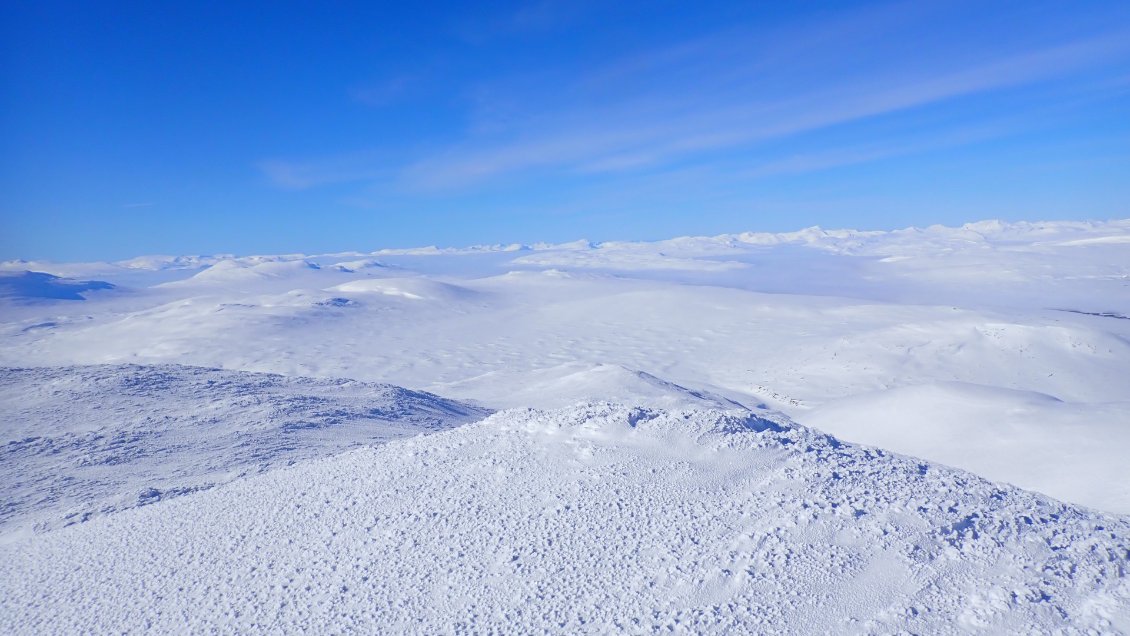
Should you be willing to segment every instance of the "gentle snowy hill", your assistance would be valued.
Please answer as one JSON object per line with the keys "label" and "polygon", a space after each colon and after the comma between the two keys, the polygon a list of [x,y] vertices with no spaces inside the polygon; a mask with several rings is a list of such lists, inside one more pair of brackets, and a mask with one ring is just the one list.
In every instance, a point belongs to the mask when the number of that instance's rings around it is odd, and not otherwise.
{"label": "gentle snowy hill", "polygon": [[486,416],[487,410],[398,387],[345,380],[326,380],[180,366],[103,365],[99,366],[21,369],[0,368],[0,490],[4,504],[0,511],[0,539],[77,523],[108,512],[148,504],[305,459],[330,455],[355,447],[448,428]]}
{"label": "gentle snowy hill", "polygon": [[662,379],[646,372],[610,364],[587,365],[576,363],[568,363],[530,371],[518,383],[505,371],[493,371],[462,381],[435,388],[444,393],[455,392],[461,395],[498,396],[500,382],[511,387],[504,397],[494,397],[511,405],[517,404],[536,405],[541,408],[558,408],[592,400],[594,395],[606,401],[669,409],[692,408],[748,409],[749,406],[715,393],[688,388]]}
{"label": "gentle snowy hill", "polygon": [[23,302],[39,300],[85,300],[85,294],[94,291],[114,289],[115,285],[102,281],[87,281],[67,279],[42,272],[25,271],[19,272],[0,272],[0,299],[10,301]]}
{"label": "gentle snowy hill", "polygon": [[815,431],[732,411],[661,412],[596,404],[555,411],[514,410],[447,432],[393,442],[244,479],[215,489],[94,520],[0,548],[0,631],[10,634],[144,632],[251,633],[653,632],[895,633],[1113,633],[1130,630],[1129,520],[1070,506],[945,467],[841,442]]}
{"label": "gentle snowy hill", "polygon": [[381,279],[367,278],[348,282],[332,287],[329,291],[360,295],[373,294],[399,297],[414,300],[423,300],[447,302],[453,302],[473,297],[475,294],[469,289],[420,277],[412,278],[400,278],[391,277]]}

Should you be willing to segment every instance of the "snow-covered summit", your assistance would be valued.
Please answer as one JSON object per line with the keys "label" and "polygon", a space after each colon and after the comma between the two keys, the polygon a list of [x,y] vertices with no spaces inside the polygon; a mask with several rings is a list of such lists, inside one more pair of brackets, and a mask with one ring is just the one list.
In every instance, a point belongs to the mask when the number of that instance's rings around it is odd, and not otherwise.
{"label": "snow-covered summit", "polygon": [[75,633],[136,631],[437,633],[506,631],[571,633],[652,632],[897,633],[1113,633],[1130,629],[1130,583],[1127,578],[1130,520],[1061,503],[950,468],[845,443],[813,430],[734,411],[664,411],[591,404],[556,411],[512,410],[439,434],[396,441],[243,479],[223,487],[99,519],[0,548],[0,632]]}

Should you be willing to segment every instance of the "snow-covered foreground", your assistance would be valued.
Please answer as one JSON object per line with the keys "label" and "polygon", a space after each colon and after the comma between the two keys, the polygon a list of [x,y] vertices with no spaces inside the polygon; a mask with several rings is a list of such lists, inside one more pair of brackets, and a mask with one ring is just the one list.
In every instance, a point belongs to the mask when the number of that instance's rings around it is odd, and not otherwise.
{"label": "snow-covered foreground", "polygon": [[511,410],[464,427],[295,465],[152,506],[126,511],[0,548],[0,631],[7,633],[435,633],[507,631],[577,633],[650,632],[659,629],[703,632],[868,633],[1109,633],[1130,630],[1130,584],[1125,575],[1130,537],[1127,519],[1082,509],[934,464],[840,442],[816,431],[734,411],[705,410],[670,412],[592,404],[553,411]]}
{"label": "snow-covered foreground", "polygon": [[0,370],[0,412],[4,416],[0,452],[0,542],[17,536],[81,522],[101,514],[152,503],[309,458],[329,456],[361,445],[370,445],[405,436],[441,430],[485,417],[486,410],[398,387],[343,380],[322,380],[168,365],[151,366],[109,365],[103,366]]}

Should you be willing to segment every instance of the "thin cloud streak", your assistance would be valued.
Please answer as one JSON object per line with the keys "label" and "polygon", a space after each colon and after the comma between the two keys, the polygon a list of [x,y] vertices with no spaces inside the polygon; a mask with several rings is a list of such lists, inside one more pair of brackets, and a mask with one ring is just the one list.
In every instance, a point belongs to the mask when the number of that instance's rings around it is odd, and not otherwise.
{"label": "thin cloud streak", "polygon": [[634,88],[641,77],[669,79],[672,74],[692,77],[695,83],[717,79],[728,81],[753,80],[757,71],[782,66],[793,66],[804,60],[819,59],[820,54],[834,56],[848,49],[858,48],[890,31],[902,28],[907,22],[929,16],[935,8],[924,2],[906,2],[862,8],[843,14],[832,14],[819,21],[787,24],[770,33],[764,33],[755,25],[744,24],[672,45],[631,55],[589,72],[580,81],[581,86],[590,89],[614,89]]}
{"label": "thin cloud streak", "polygon": [[834,148],[810,153],[799,153],[764,163],[742,175],[746,177],[757,178],[805,174],[899,157],[919,154],[998,139],[1017,132],[1016,127],[1005,125],[995,125],[978,128],[946,130],[943,134],[908,142],[883,142]]}
{"label": "thin cloud streak", "polygon": [[850,87],[814,93],[775,103],[750,103],[650,121],[591,113],[591,119],[607,121],[604,126],[578,125],[555,126],[554,135],[531,136],[511,143],[468,145],[411,165],[402,176],[409,185],[422,190],[468,186],[513,172],[548,167],[584,172],[616,171],[676,161],[694,154],[719,150],[797,134],[975,94],[1019,86],[1049,79],[1127,51],[1130,38],[1109,36],[1053,47],[935,76],[857,84]]}
{"label": "thin cloud streak", "polygon": [[[506,78],[471,87],[470,94],[489,96],[470,115],[460,139],[423,154],[406,146],[296,161],[271,157],[256,166],[277,187],[296,190],[349,182],[368,182],[409,194],[442,194],[480,186],[514,175],[599,176],[669,168],[711,157],[728,164],[732,154],[823,129],[891,115],[952,100],[1047,82],[1124,57],[1130,49],[1130,33],[1120,32],[1053,45],[1009,42],[970,54],[926,43],[921,54],[904,59],[891,53],[917,49],[917,43],[897,39],[908,23],[930,21],[941,9],[933,3],[901,3],[825,15],[821,22],[783,25],[771,33],[740,26],[610,61],[604,68],[578,70],[579,78],[548,71],[540,86],[526,82],[508,85]],[[559,3],[534,3],[505,19],[521,26],[541,28],[561,17]],[[355,99],[381,104],[400,95],[406,87],[402,78],[352,94]],[[755,173],[776,162],[746,157],[745,171]],[[483,124],[475,115],[493,112],[492,103],[508,116]],[[874,153],[863,145],[844,156],[867,157]],[[776,160],[784,166],[795,159],[796,152]]]}

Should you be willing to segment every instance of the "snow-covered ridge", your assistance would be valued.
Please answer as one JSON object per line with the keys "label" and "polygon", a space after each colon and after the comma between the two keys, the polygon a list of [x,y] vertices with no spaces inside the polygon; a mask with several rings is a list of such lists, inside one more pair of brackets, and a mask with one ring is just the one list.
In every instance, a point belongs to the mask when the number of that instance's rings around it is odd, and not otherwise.
{"label": "snow-covered ridge", "polygon": [[513,410],[436,435],[400,440],[243,479],[219,488],[106,517],[0,548],[0,631],[14,634],[142,631],[431,633],[508,631],[570,633],[653,632],[896,633],[1115,633],[1130,629],[1130,584],[1127,579],[1130,520],[1075,507],[934,464],[840,442],[810,429],[743,413],[704,410],[671,412],[594,404],[553,411]]}
{"label": "snow-covered ridge", "polygon": [[98,365],[25,369],[0,368],[0,444],[0,492],[5,503],[0,510],[0,538],[33,530],[41,531],[85,521],[96,516],[211,487],[247,475],[356,447],[449,428],[487,415],[484,409],[399,387],[346,380],[316,379],[173,365]]}

